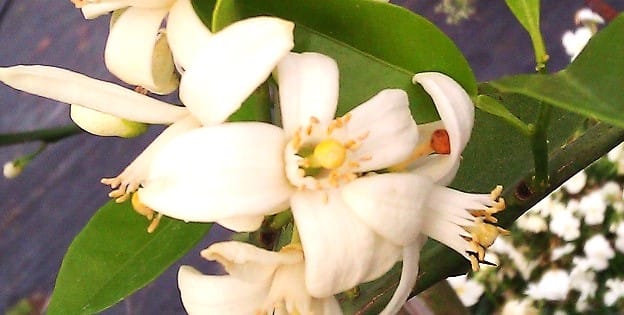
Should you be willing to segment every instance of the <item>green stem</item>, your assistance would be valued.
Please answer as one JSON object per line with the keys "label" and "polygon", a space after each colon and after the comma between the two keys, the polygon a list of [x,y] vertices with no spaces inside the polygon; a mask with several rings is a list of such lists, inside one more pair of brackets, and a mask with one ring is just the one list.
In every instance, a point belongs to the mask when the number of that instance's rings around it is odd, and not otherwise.
{"label": "green stem", "polygon": [[73,124],[60,127],[49,128],[23,132],[4,134],[0,134],[0,146],[4,146],[29,142],[36,141],[41,141],[47,143],[52,143],[60,140],[83,132],[80,128]]}
{"label": "green stem", "polygon": [[541,191],[545,189],[549,182],[548,149],[548,144],[547,131],[550,120],[552,109],[551,105],[542,104],[540,106],[540,110],[537,121],[535,125],[534,133],[531,139],[531,144],[534,160],[535,174],[534,179],[532,182],[532,188],[536,191]]}

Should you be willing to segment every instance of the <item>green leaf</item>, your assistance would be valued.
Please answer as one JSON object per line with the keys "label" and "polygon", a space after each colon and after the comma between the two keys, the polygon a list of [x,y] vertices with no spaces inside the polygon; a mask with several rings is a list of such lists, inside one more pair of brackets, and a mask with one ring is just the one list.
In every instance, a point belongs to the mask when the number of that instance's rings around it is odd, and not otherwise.
{"label": "green leaf", "polygon": [[505,0],[507,5],[523,27],[526,29],[529,34],[534,48],[536,61],[538,70],[543,68],[548,58],[540,29],[540,0]]}
{"label": "green leaf", "polygon": [[491,82],[491,85],[503,92],[510,93],[517,93],[541,100],[555,106],[592,118],[602,120],[620,127],[624,127],[624,94],[621,89],[624,85],[624,59],[622,55],[624,48],[624,16],[620,15],[607,27],[593,37],[583,51],[567,69],[551,75],[520,75],[507,77]]}
{"label": "green leaf", "polygon": [[483,111],[488,113],[499,117],[508,123],[516,128],[521,132],[527,137],[531,135],[531,128],[508,110],[505,106],[498,101],[492,97],[485,95],[478,95],[474,101],[476,107]]}
{"label": "green leaf", "polygon": [[385,88],[401,88],[408,92],[414,118],[419,122],[431,121],[438,118],[431,100],[421,87],[411,84],[411,78],[416,72],[433,71],[443,72],[454,78],[472,95],[476,95],[476,85],[474,76],[466,61],[452,41],[427,20],[403,8],[385,3],[373,1],[339,0],[298,1],[280,0],[223,0],[217,2],[212,21],[212,29],[218,30],[238,20],[248,17],[260,15],[273,15],[295,22],[295,51],[313,51],[323,53],[332,57],[338,62],[341,74],[340,83],[341,87],[338,114],[343,114]]}
{"label": "green leaf", "polygon": [[62,264],[48,310],[48,314],[91,314],[99,312],[115,304],[128,295],[154,280],[160,274],[201,240],[210,228],[211,224],[188,223],[163,217],[157,229],[149,235],[146,231],[149,221],[134,212],[129,202],[118,204],[111,201],[99,210],[72,242]]}

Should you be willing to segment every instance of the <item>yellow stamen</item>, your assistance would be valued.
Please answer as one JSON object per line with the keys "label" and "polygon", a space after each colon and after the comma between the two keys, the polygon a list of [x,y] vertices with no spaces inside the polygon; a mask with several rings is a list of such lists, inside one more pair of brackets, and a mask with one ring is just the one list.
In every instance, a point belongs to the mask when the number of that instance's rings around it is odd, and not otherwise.
{"label": "yellow stamen", "polygon": [[347,150],[343,144],[333,139],[329,138],[320,142],[314,149],[312,156],[309,157],[311,167],[321,167],[332,170],[338,168],[345,162]]}
{"label": "yellow stamen", "polygon": [[152,220],[154,216],[154,210],[150,208],[140,201],[139,194],[138,192],[132,195],[131,202],[133,209],[138,213],[143,216],[145,216],[148,220]]}
{"label": "yellow stamen", "polygon": [[161,217],[162,219],[162,214],[159,213],[152,221],[148,227],[147,230],[148,233],[152,233],[156,229],[159,224]]}
{"label": "yellow stamen", "polygon": [[86,0],[71,0],[71,1],[75,6],[77,8],[82,8],[85,4],[86,6]]}

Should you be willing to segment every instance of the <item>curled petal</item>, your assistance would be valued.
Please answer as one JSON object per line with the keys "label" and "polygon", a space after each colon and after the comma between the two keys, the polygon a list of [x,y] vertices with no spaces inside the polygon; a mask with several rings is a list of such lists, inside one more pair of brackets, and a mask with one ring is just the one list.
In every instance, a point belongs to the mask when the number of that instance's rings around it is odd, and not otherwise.
{"label": "curled petal", "polygon": [[401,276],[398,286],[393,296],[380,315],[388,315],[397,314],[405,303],[414,286],[415,286],[418,275],[420,252],[426,238],[421,236],[420,239],[409,245],[403,248],[403,262]]}
{"label": "curled petal", "polygon": [[225,121],[259,85],[265,81],[279,61],[293,46],[293,23],[281,19],[270,17],[255,17],[235,23],[215,34],[207,44],[203,46],[185,71],[180,84],[180,98],[193,114],[200,119],[204,125],[211,125]]}
{"label": "curled petal", "polygon": [[220,263],[230,275],[243,280],[251,282],[263,281],[272,276],[274,271],[281,265],[303,263],[303,255],[301,251],[283,251],[279,252],[268,251],[247,243],[232,241],[214,243],[209,247],[201,252],[201,256],[208,260],[214,260]]}
{"label": "curled petal", "polygon": [[469,96],[461,86],[451,78],[441,73],[429,72],[416,74],[413,78],[414,84],[419,83],[432,98],[447,132],[449,136],[451,150],[449,155],[443,155],[439,156],[435,159],[431,159],[429,163],[421,164],[417,169],[413,169],[414,172],[429,176],[437,182],[441,184],[448,184],[454,177],[457,171],[461,153],[464,149],[469,140],[474,122],[474,106]]}
{"label": "curled petal", "polygon": [[346,115],[352,115],[347,126],[349,136],[356,139],[363,138],[362,145],[353,153],[357,156],[362,157],[358,171],[368,171],[382,169],[403,161],[409,157],[418,140],[418,130],[410,112],[407,94],[403,90],[395,89],[387,89],[380,92],[369,100],[353,109]]}
{"label": "curled petal", "polygon": [[244,281],[231,276],[220,276],[204,275],[195,269],[189,266],[181,266],[178,273],[178,283],[181,295],[182,302],[187,313],[192,315],[197,314],[228,314],[243,315],[254,314],[259,310],[259,306],[263,304],[267,296],[271,283],[270,278],[266,281],[250,282]]}
{"label": "curled petal", "polygon": [[116,136],[125,138],[129,138],[137,136],[143,133],[147,130],[147,125],[116,117],[112,115],[104,113],[81,106],[77,105],[71,105],[70,110],[70,117],[79,127],[90,133],[101,136]]}
{"label": "curled petal", "polygon": [[165,33],[160,33],[160,26],[168,11],[167,9],[146,9],[129,7],[111,20],[111,27],[104,54],[106,65],[110,72],[129,84],[140,86],[152,92],[159,94],[168,94],[175,90],[179,82]]}
{"label": "curled petal", "polygon": [[306,267],[306,285],[311,295],[317,297],[326,297],[350,289],[363,282],[371,279],[373,274],[378,275],[388,271],[400,257],[400,249],[394,246],[394,250],[383,250],[388,254],[384,257],[375,256],[375,249],[383,240],[364,224],[354,216],[349,208],[343,201],[338,191],[323,192],[311,191],[302,191],[294,194],[291,200],[292,211],[300,236],[305,255]]}
{"label": "curled petal", "polygon": [[151,166],[148,179],[140,192],[142,201],[154,210],[169,216],[187,221],[210,222],[231,218],[266,215],[275,213],[288,207],[288,199],[293,191],[284,174],[283,152],[285,143],[285,136],[282,129],[269,124],[253,122],[245,123],[230,123],[193,130],[174,139],[158,152]]}
{"label": "curled petal", "polygon": [[429,178],[403,173],[399,174],[392,173],[362,177],[346,185],[341,192],[345,202],[359,219],[364,222],[377,233],[396,244],[402,246],[406,246],[414,242],[420,235],[427,216],[431,215],[424,212],[424,205],[432,188],[433,183]]}
{"label": "curled petal", "polygon": [[60,68],[45,66],[20,66],[0,68],[0,81],[16,89],[69,104],[75,104],[132,121],[159,124],[168,124],[179,120],[188,115],[188,111],[184,108],[169,104],[132,91],[111,83],[94,79],[81,74]]}
{"label": "curled petal", "polygon": [[309,125],[311,117],[315,117],[322,123],[328,123],[333,119],[337,108],[339,84],[339,77],[338,66],[332,58],[316,53],[290,53],[280,61],[277,67],[277,76],[279,88],[279,96],[282,124],[287,135],[292,135],[297,127]]}
{"label": "curled petal", "polygon": [[[187,69],[197,53],[202,46],[206,45],[212,35],[208,27],[204,25],[195,12],[193,8],[190,0],[178,0],[171,8],[167,20],[167,39],[177,65],[183,69]],[[210,76],[210,73],[205,74]]]}

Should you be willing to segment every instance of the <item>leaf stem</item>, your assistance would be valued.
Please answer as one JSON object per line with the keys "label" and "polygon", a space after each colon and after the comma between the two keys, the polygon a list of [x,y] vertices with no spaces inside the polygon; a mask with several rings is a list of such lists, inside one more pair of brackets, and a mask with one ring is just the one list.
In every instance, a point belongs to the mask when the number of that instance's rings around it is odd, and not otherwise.
{"label": "leaf stem", "polygon": [[532,183],[532,188],[536,191],[543,191],[547,186],[549,181],[548,150],[548,140],[547,131],[550,120],[552,110],[552,106],[545,104],[540,104],[540,111],[537,120],[535,124],[534,133],[531,138],[531,144],[534,160],[535,174]]}
{"label": "leaf stem", "polygon": [[36,141],[41,141],[45,143],[52,143],[83,132],[80,128],[72,124],[64,126],[51,128],[39,129],[30,131],[4,134],[0,134],[0,146],[5,146],[29,142]]}

